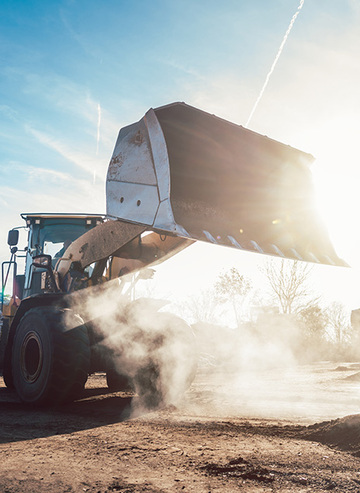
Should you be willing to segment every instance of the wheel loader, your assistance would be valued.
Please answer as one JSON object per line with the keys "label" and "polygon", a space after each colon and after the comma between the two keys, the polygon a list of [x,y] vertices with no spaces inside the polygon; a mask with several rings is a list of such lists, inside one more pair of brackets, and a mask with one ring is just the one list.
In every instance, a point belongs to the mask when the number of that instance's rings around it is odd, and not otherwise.
{"label": "wheel loader", "polygon": [[[2,317],[0,347],[0,363],[6,385],[15,389],[22,402],[38,405],[52,405],[76,399],[83,389],[88,375],[96,371],[106,371],[110,389],[119,389],[130,384],[150,402],[158,404],[164,396],[158,357],[169,333],[178,341],[170,352],[171,372],[181,364],[184,376],[181,388],[187,386],[194,374],[194,346],[190,328],[180,319],[158,311],[158,307],[143,299],[141,309],[144,317],[137,317],[136,301],[126,300],[123,294],[124,281],[129,274],[146,272],[146,268],[164,261],[198,240],[257,253],[332,265],[346,265],[336,254],[314,205],[311,165],[314,159],[308,154],[180,102],[149,110],[138,122],[121,128],[108,169],[106,184],[107,215],[79,214],[22,214],[28,233],[28,243],[24,251],[18,250],[18,228],[11,229],[8,238],[12,259],[2,264]],[[108,334],[101,299],[115,298],[120,306],[115,318],[122,331],[125,326],[133,344],[144,341],[156,348],[156,352],[136,360],[129,371],[129,365],[119,366],[118,362],[127,361],[128,343],[121,343],[121,331],[117,344],[106,345]],[[25,272],[18,275],[17,266],[20,253],[25,257]],[[4,293],[9,277],[13,280],[12,291],[5,301]],[[144,332],[142,324],[148,325],[149,318],[154,321],[150,331]],[[90,298],[92,306],[98,305],[99,314],[88,309]],[[191,354],[190,362],[179,357]]]}

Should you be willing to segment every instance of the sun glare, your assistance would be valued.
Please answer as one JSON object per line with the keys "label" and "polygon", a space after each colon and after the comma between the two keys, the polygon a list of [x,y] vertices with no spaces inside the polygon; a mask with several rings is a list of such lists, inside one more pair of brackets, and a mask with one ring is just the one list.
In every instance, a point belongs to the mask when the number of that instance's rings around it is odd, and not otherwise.
{"label": "sun glare", "polygon": [[337,253],[353,266],[360,267],[359,253],[360,249],[360,234],[358,229],[360,208],[360,163],[359,150],[355,133],[356,125],[339,121],[326,125],[316,136],[315,150],[316,162],[313,169],[318,208],[325,222]]}

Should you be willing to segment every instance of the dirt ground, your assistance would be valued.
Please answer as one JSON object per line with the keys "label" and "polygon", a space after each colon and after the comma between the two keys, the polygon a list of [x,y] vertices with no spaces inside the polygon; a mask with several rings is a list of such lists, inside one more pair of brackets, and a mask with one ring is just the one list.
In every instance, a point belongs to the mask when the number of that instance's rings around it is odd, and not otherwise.
{"label": "dirt ground", "polygon": [[194,382],[178,407],[148,412],[139,410],[137,397],[129,393],[111,393],[107,391],[104,374],[90,376],[83,398],[70,405],[51,410],[26,409],[0,379],[0,491],[5,493],[50,492],[222,492],[244,491],[257,492],[283,491],[316,492],[321,491],[360,492],[360,413],[360,365],[324,363],[288,369],[274,369],[255,374],[229,375],[223,369],[209,365],[201,366]]}

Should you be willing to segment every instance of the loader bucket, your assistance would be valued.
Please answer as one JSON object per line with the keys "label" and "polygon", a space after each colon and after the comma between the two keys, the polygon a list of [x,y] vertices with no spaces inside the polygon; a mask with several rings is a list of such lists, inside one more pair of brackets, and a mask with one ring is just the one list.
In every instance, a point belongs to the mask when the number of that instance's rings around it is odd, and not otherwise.
{"label": "loader bucket", "polygon": [[281,143],[182,103],[175,103],[149,111],[139,122],[121,129],[109,167],[107,179],[107,212],[109,216],[131,222],[143,224],[156,231],[277,256],[334,265],[346,265],[336,254],[314,205],[314,194],[310,166],[314,159],[311,155]]}

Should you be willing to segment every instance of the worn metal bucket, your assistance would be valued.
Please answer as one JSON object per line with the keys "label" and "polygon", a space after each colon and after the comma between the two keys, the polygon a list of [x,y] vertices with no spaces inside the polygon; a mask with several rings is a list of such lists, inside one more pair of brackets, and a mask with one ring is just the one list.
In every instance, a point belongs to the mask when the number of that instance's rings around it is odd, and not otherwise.
{"label": "worn metal bucket", "polygon": [[149,111],[139,122],[121,129],[108,170],[107,181],[107,214],[111,217],[148,226],[151,230],[278,256],[328,264],[344,265],[343,261],[337,256],[314,205],[314,193],[310,166],[314,159],[311,155],[281,143],[182,103],[175,103]]}

